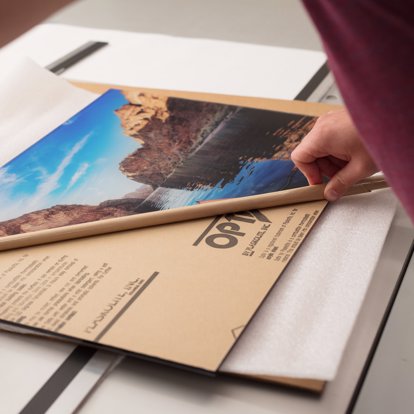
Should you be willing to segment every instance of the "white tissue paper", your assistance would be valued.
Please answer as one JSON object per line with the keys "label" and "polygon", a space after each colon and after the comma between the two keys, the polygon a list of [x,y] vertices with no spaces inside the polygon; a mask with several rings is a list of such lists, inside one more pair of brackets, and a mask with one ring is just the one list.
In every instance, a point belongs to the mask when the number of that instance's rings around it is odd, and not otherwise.
{"label": "white tissue paper", "polygon": [[0,141],[1,145],[0,158],[0,166],[6,163],[75,114],[81,109],[96,99],[97,95],[75,87],[42,68],[27,58],[19,60],[5,73],[0,69]]}
{"label": "white tissue paper", "polygon": [[[370,194],[347,197],[328,207],[246,330],[221,367],[221,371],[245,374],[280,376],[329,380],[334,378],[346,344],[362,302],[395,211],[395,201],[390,191],[386,190]],[[17,65],[7,77],[2,74],[0,86],[0,136],[1,148],[0,165],[28,147],[95,99],[95,95],[72,86],[68,82],[50,73],[27,60]]]}

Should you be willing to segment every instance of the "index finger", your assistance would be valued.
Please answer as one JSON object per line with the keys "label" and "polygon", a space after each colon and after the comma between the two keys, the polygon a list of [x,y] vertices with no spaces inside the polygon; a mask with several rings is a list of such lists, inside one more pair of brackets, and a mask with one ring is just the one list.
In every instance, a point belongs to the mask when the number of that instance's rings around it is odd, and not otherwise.
{"label": "index finger", "polygon": [[301,144],[291,153],[291,159],[299,169],[306,177],[310,185],[319,184],[322,182],[322,175],[319,167],[316,161],[318,158],[313,156],[305,150],[301,149]]}

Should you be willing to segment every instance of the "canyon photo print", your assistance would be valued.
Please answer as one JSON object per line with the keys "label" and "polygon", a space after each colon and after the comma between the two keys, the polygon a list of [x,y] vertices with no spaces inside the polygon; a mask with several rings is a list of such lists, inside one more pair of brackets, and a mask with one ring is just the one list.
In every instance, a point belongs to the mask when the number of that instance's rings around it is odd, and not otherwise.
{"label": "canyon photo print", "polygon": [[156,96],[139,92],[125,92],[113,89],[108,91],[87,107],[15,158],[0,167],[0,237],[142,213],[193,205],[211,200],[247,196],[289,189],[307,185],[306,180],[290,160],[290,153],[313,126],[315,119],[307,116],[163,96]]}

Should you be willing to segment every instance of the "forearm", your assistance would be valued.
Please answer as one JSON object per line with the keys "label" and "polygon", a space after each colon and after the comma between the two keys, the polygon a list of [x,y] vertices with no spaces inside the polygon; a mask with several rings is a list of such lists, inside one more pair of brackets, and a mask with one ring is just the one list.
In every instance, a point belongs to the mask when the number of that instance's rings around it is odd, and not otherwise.
{"label": "forearm", "polygon": [[46,18],[50,15],[71,2],[71,0],[0,0],[0,47],[1,47]]}
{"label": "forearm", "polygon": [[331,67],[342,93],[348,109],[367,147],[379,168],[383,171],[414,221],[414,121],[414,60],[413,56],[414,36],[413,22],[414,14],[414,3],[406,1],[395,2],[378,0],[303,0],[321,34]]}

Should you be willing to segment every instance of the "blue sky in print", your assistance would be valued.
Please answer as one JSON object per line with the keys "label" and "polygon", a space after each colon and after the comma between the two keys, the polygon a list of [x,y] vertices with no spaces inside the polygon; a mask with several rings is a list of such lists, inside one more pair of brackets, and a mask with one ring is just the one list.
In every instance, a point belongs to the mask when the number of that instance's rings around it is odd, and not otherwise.
{"label": "blue sky in print", "polygon": [[90,204],[95,205],[105,200],[122,197],[127,193],[135,190],[141,185],[129,179],[119,171],[118,164],[127,155],[139,148],[140,144],[131,138],[123,135],[119,119],[113,111],[127,102],[120,91],[111,90],[14,159],[0,168],[0,221],[11,219],[26,213],[50,207],[59,204]]}

